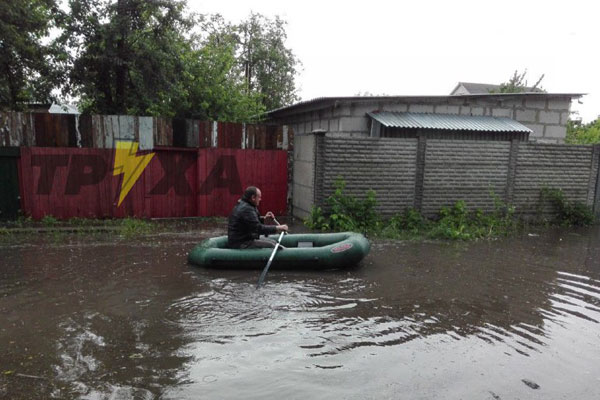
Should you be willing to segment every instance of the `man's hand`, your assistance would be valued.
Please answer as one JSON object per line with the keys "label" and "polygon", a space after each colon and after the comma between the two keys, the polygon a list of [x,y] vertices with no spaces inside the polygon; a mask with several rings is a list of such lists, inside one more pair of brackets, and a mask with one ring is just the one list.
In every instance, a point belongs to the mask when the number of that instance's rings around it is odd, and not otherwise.
{"label": "man's hand", "polygon": [[282,232],[283,231],[287,232],[288,230],[288,225],[286,224],[282,225],[277,225],[276,228],[278,232]]}
{"label": "man's hand", "polygon": [[275,218],[274,214],[270,211],[268,212],[267,212],[264,218],[270,218],[275,219]]}

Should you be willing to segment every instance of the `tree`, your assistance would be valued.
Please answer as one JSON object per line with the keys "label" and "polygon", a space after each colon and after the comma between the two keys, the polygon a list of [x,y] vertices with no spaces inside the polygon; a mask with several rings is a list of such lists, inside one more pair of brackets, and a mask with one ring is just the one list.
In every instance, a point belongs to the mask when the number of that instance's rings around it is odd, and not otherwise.
{"label": "tree", "polygon": [[595,144],[600,143],[600,117],[595,120],[586,124],[582,124],[581,121],[575,121],[569,120],[567,124],[567,128],[566,143],[573,144]]}
{"label": "tree", "polygon": [[284,45],[287,35],[285,31],[286,22],[278,17],[271,19],[265,17],[260,14],[251,13],[250,17],[235,27],[239,47],[238,52],[238,62],[245,80],[247,91],[260,93],[264,106],[269,110],[288,105],[299,99],[295,84],[295,79],[300,63],[291,50]]}
{"label": "tree", "polygon": [[[239,69],[238,51],[239,43],[234,27],[219,16],[185,15],[185,2],[169,0],[91,0],[71,0],[70,19],[62,38],[73,54],[69,84],[64,90],[79,96],[84,112],[185,117],[226,121],[254,121],[265,109],[262,92],[248,89]],[[201,32],[190,33],[195,26]]]}
{"label": "tree", "polygon": [[238,71],[236,55],[237,42],[234,32],[234,27],[228,23],[219,15],[212,16],[201,16],[199,20],[200,32],[192,37],[193,49],[187,56],[185,63],[187,70],[185,85],[188,93],[188,101],[183,111],[185,115],[200,119],[209,119],[225,121],[248,122],[257,120],[265,110],[260,93],[246,91],[244,81]]}
{"label": "tree", "polygon": [[190,44],[183,34],[193,26],[193,18],[184,15],[185,2],[170,0],[119,0],[115,2],[99,0],[70,0],[70,16],[61,40],[71,50],[72,56],[69,83],[63,90],[79,97],[84,111],[108,114],[175,115],[180,106],[185,103],[186,93],[182,78],[185,74],[186,68],[183,62],[191,50]]}
{"label": "tree", "polygon": [[61,64],[64,60],[66,54],[56,44],[49,41],[48,36],[50,30],[60,24],[64,14],[58,9],[55,0],[20,0],[18,1],[1,1],[0,14],[0,108],[16,110],[24,108],[26,102],[50,102],[52,98],[52,89],[59,84],[61,77]]}
{"label": "tree", "polygon": [[189,96],[184,114],[200,119],[209,119],[225,121],[247,122],[256,120],[266,110],[259,94],[245,90],[244,82],[235,71],[236,64],[235,51],[235,46],[231,38],[211,36],[190,54],[186,64],[188,68],[186,85]]}
{"label": "tree", "polygon": [[499,89],[496,91],[491,91],[491,93],[509,93],[532,92],[546,92],[540,85],[544,77],[544,74],[542,74],[533,86],[529,87],[526,77],[527,73],[526,68],[521,74],[516,70],[511,78],[506,82],[501,84]]}

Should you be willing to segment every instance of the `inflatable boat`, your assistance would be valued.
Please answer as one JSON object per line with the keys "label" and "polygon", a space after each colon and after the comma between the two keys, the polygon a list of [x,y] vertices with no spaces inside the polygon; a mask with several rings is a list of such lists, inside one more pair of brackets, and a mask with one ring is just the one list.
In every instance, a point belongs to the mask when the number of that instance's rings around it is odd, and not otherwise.
{"label": "inflatable boat", "polygon": [[[279,269],[288,268],[315,269],[343,268],[358,264],[368,253],[370,249],[370,243],[361,233],[343,232],[341,233],[325,233],[289,234],[284,236],[281,241],[283,249],[278,249],[273,261],[271,268]],[[264,268],[271,254],[274,249],[232,249],[226,248],[227,240],[226,236],[205,239],[191,251],[188,256],[189,263],[204,267],[252,269],[259,269]]]}

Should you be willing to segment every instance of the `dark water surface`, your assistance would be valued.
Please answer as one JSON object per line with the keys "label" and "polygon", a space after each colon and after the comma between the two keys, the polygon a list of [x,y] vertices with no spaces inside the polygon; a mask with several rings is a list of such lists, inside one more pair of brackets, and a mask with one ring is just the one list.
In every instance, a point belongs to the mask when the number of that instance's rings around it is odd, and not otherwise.
{"label": "dark water surface", "polygon": [[84,240],[68,236],[56,243],[42,237],[37,244],[0,246],[0,399],[61,399],[383,399],[600,399],[600,227],[581,230],[555,231],[489,242],[447,243],[374,242],[369,256],[355,269],[322,272],[270,271],[265,288],[254,289],[260,271],[208,270],[187,266],[185,257],[200,235],[156,236],[149,240]]}

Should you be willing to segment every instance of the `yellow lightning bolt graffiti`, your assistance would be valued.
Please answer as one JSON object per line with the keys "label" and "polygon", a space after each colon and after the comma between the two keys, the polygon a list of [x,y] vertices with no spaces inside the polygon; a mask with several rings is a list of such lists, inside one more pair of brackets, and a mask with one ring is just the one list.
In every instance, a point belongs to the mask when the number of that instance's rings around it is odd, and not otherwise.
{"label": "yellow lightning bolt graffiti", "polygon": [[117,141],[116,144],[113,174],[115,176],[123,174],[123,178],[121,183],[121,187],[118,204],[119,207],[129,192],[155,154],[151,153],[137,156],[138,147],[138,143],[130,141]]}

